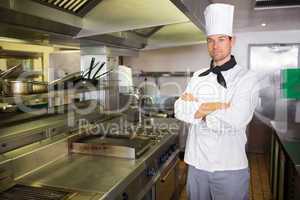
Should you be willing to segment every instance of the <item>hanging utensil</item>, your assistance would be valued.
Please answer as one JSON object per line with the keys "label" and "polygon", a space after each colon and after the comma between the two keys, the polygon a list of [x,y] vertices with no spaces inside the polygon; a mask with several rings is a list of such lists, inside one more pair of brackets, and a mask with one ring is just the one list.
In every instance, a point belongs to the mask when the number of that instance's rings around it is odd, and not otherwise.
{"label": "hanging utensil", "polygon": [[95,58],[96,57],[92,57],[89,69],[88,75],[88,79],[90,79],[91,72],[92,70],[93,65],[94,67]]}
{"label": "hanging utensil", "polygon": [[62,78],[58,79],[55,80],[50,82],[49,85],[51,86],[61,84],[65,83],[63,82],[71,81],[81,76],[81,73],[79,72],[73,72],[75,73],[71,73],[67,75]]}
{"label": "hanging utensil", "polygon": [[[97,67],[100,62],[97,62],[93,67],[92,65],[92,69],[90,69],[81,77],[89,79],[88,76],[88,74],[92,72],[94,68],[95,69]],[[90,72],[90,70],[91,70],[91,71]]]}
{"label": "hanging utensil", "polygon": [[113,71],[115,69],[111,69],[111,70],[105,72],[94,78],[97,79]]}
{"label": "hanging utensil", "polygon": [[4,79],[14,78],[18,78],[23,71],[23,67],[22,64],[18,64],[16,65],[13,67],[12,67],[9,69],[1,73],[0,76]]}
{"label": "hanging utensil", "polygon": [[98,74],[105,64],[105,62],[102,62],[100,66],[93,76],[92,79],[95,79],[96,75]]}

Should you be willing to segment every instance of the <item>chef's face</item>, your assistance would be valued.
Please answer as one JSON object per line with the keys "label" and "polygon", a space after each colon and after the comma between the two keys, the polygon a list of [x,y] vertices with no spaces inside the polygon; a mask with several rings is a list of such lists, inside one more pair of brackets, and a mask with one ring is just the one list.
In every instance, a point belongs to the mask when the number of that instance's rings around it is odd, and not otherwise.
{"label": "chef's face", "polygon": [[226,35],[212,35],[207,37],[207,42],[208,50],[209,54],[214,61],[217,62],[221,62],[227,58],[230,57],[231,53],[231,50],[234,44],[234,38]]}

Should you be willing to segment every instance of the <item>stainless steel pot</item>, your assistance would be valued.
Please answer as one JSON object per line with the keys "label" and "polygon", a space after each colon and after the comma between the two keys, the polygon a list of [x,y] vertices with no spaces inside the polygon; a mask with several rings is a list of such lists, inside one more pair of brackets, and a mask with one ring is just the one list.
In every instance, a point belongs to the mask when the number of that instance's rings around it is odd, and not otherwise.
{"label": "stainless steel pot", "polygon": [[32,82],[32,88],[33,86],[32,90],[34,90],[31,92],[36,93],[40,93],[47,92],[48,90],[48,84],[45,82]]}
{"label": "stainless steel pot", "polygon": [[33,84],[31,81],[21,80],[23,81],[19,80],[12,81],[10,80],[4,80],[3,83],[2,88],[3,86],[3,94],[6,96],[23,95],[27,95],[32,93],[33,91]]}

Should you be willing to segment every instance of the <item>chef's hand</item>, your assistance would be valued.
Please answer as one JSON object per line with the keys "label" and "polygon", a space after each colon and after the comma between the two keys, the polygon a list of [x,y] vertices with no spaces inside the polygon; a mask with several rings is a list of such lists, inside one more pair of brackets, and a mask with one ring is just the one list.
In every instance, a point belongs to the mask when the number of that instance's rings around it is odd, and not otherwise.
{"label": "chef's hand", "polygon": [[225,109],[229,107],[230,107],[230,103],[214,102],[209,102],[207,103],[202,103],[196,112],[194,116],[195,119],[204,118],[210,113],[220,109]]}
{"label": "chef's hand", "polygon": [[199,100],[190,93],[184,93],[180,98],[185,101],[197,101]]}

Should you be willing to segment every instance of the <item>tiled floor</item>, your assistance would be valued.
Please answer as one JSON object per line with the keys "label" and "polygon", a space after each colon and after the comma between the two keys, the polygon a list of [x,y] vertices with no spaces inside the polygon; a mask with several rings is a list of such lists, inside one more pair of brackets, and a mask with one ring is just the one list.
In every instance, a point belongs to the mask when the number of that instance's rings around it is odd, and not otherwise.
{"label": "tiled floor", "polygon": [[[260,154],[253,154],[253,153],[248,155],[250,167],[251,178],[249,192],[249,200],[271,200],[271,193],[269,183],[267,167],[267,164],[264,158],[264,155]],[[185,188],[183,188],[180,198],[180,200],[187,200],[187,196]],[[184,168],[184,164],[183,161],[180,165],[181,168]]]}

